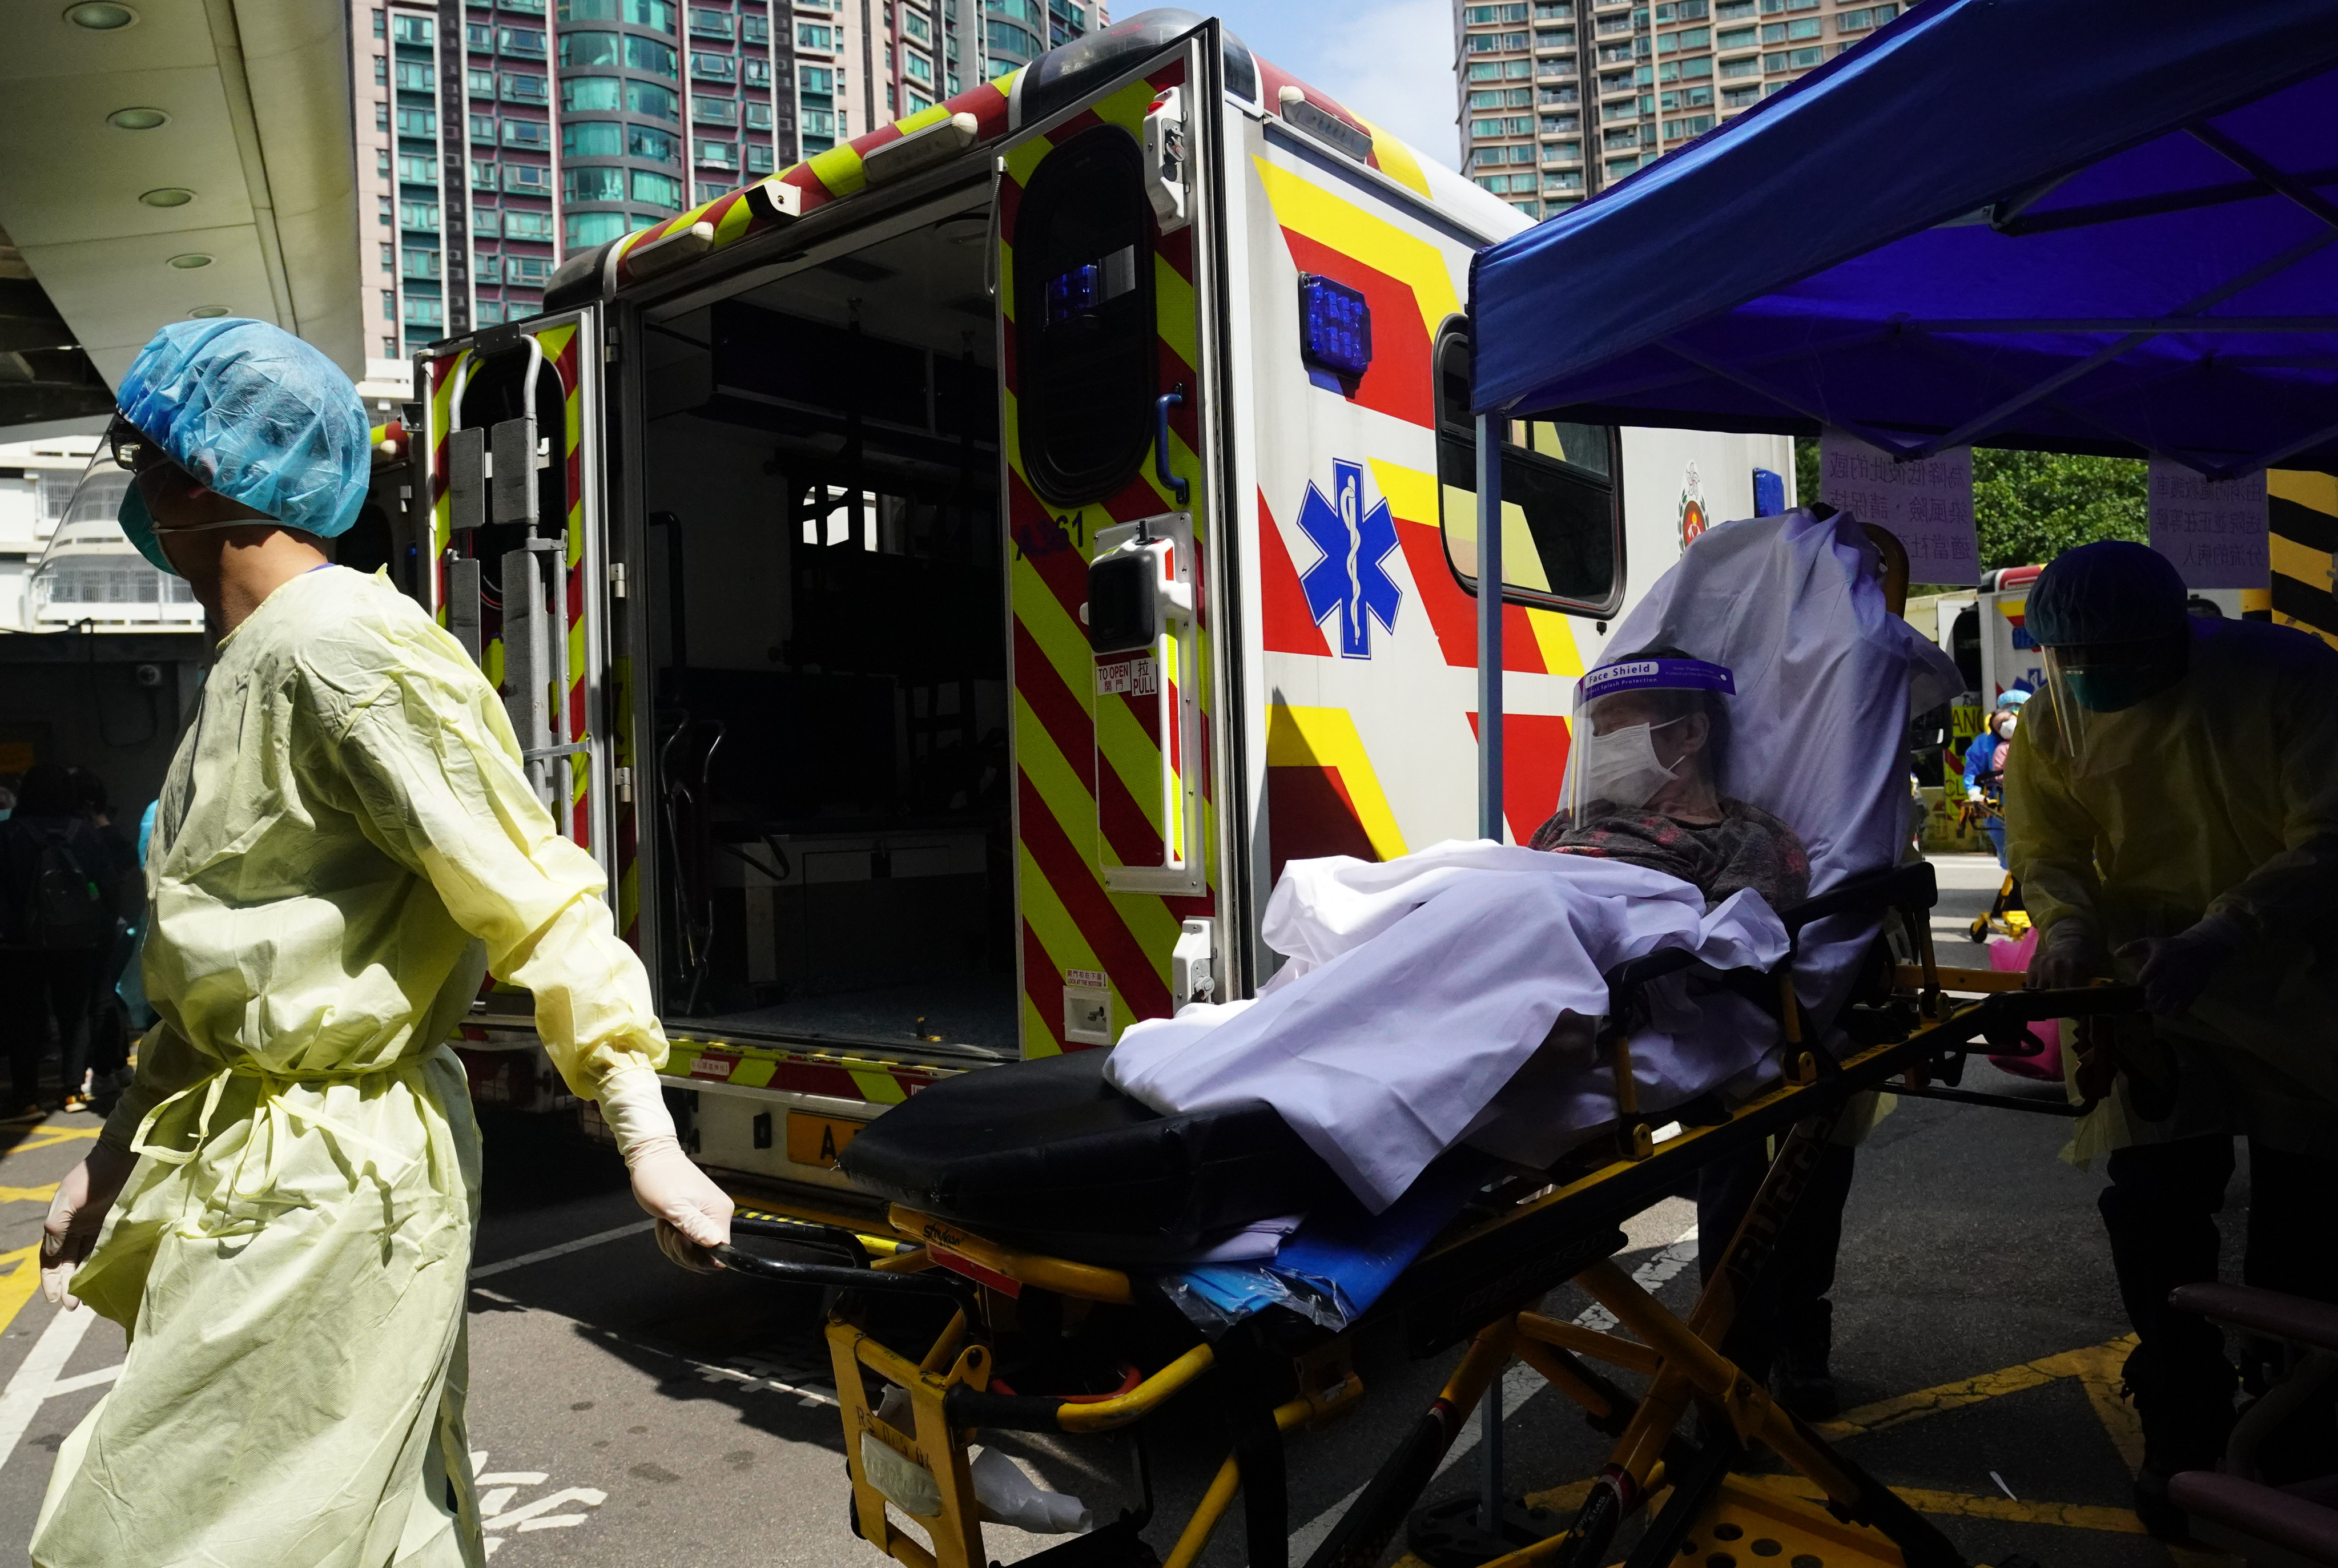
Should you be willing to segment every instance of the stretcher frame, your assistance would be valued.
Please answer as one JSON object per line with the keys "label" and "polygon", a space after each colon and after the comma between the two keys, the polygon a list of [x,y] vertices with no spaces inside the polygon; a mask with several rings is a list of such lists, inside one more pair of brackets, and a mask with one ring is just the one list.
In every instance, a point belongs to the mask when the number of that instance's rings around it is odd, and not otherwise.
{"label": "stretcher frame", "polygon": [[[725,1247],[726,1265],[773,1281],[844,1287],[824,1327],[840,1406],[855,1533],[908,1568],[984,1568],[987,1557],[968,1449],[983,1429],[1093,1436],[1135,1426],[1217,1370],[1251,1390],[1252,1408],[1229,1407],[1233,1446],[1163,1559],[1140,1536],[1154,1510],[1141,1437],[1133,1449],[1141,1506],[1025,1561],[1049,1568],[1191,1568],[1239,1492],[1243,1491],[1252,1568],[1287,1568],[1282,1434],[1346,1416],[1365,1393],[1346,1351],[1365,1327],[1399,1318],[1417,1356],[1468,1341],[1446,1385],[1309,1559],[1305,1568],[1372,1568],[1397,1534],[1468,1418],[1513,1357],[1533,1368],[1616,1444],[1568,1528],[1494,1560],[1491,1568],[1596,1568],[1630,1517],[1657,1508],[1626,1568],[1656,1568],[1749,1534],[1789,1561],[1968,1568],[1950,1539],[1775,1401],[1720,1348],[1853,1095],[1874,1089],[2067,1116],[2092,1108],[1955,1090],[1967,1054],[2019,1054],[2029,1022],[2139,1011],[2134,986],[2025,992],[2019,975],[1940,967],[1925,915],[1935,898],[1931,868],[1921,861],[1857,879],[1793,911],[1791,930],[1842,911],[1899,911],[1915,959],[1874,977],[1883,1004],[1863,1008],[1863,1033],[1892,1032],[1837,1059],[1807,1044],[1789,956],[1773,971],[1704,975],[1775,1001],[1784,1077],[1768,1092],[1658,1143],[1626,1089],[1619,1111],[1614,1158],[1585,1175],[1532,1185],[1448,1228],[1361,1318],[1292,1354],[1239,1326],[1213,1344],[1202,1338],[1112,1394],[1065,1397],[994,1392],[991,1325],[1046,1300],[1047,1318],[1136,1303],[1145,1288],[1126,1270],[1024,1250],[896,1204],[880,1226],[840,1227],[833,1213],[740,1222],[742,1231],[828,1246],[845,1260],[836,1266],[784,1262]],[[1685,1183],[1705,1164],[1775,1139],[1778,1152],[1747,1214],[1687,1317],[1675,1316],[1610,1259],[1625,1240],[1616,1225]],[[958,1302],[947,1327],[921,1349],[895,1349],[868,1322],[867,1301],[887,1292],[941,1294]],[[1629,1086],[1629,1034],[1645,985],[1695,961],[1662,952],[1610,972],[1611,1014],[1598,1038]],[[1823,1507],[1731,1478],[1731,1468],[1758,1444],[1823,1492]],[[1571,1279],[1637,1338],[1587,1329],[1532,1309],[1548,1290]],[[871,1444],[932,1477],[931,1508],[911,1509],[870,1475]],[[869,1375],[909,1401],[908,1426],[882,1419],[866,1387]],[[1586,1363],[1593,1360],[1645,1375],[1648,1387],[1635,1399]],[[1708,1440],[1694,1446],[1675,1430],[1692,1406],[1704,1411]],[[918,1543],[889,1515],[889,1506],[921,1526],[931,1546]]]}

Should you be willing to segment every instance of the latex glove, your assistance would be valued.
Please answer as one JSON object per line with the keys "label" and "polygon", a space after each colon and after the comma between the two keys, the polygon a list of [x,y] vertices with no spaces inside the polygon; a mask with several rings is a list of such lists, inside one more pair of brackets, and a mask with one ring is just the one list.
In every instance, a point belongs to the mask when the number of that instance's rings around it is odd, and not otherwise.
{"label": "latex glove", "polygon": [[2173,937],[2147,938],[2127,944],[2118,950],[2119,959],[2137,967],[2148,1008],[2156,1016],[2173,1018],[2186,1014],[2218,970],[2245,946],[2245,936],[2233,921],[2213,914]]}
{"label": "latex glove", "polygon": [[655,1235],[661,1250],[673,1261],[694,1271],[712,1272],[723,1267],[710,1250],[730,1242],[733,1202],[680,1148],[678,1141],[670,1136],[643,1146],[627,1155],[634,1192],[640,1206],[656,1220]]}
{"label": "latex glove", "polygon": [[73,1275],[86,1258],[129,1175],[136,1166],[137,1155],[102,1142],[60,1181],[44,1224],[41,1255],[41,1284],[45,1299],[71,1309],[81,1305],[67,1289]]}
{"label": "latex glove", "polygon": [[2036,947],[2027,975],[2027,985],[2033,989],[2059,989],[2081,987],[2110,972],[2108,956],[2091,926],[2076,918],[2065,917],[2045,930]]}
{"label": "latex glove", "polygon": [[694,1271],[714,1271],[722,1267],[708,1250],[729,1242],[732,1201],[683,1152],[655,1073],[644,1068],[631,1068],[611,1074],[602,1086],[599,1105],[627,1163],[637,1203],[657,1221],[655,1232],[660,1249],[675,1262]]}
{"label": "latex glove", "polygon": [[1967,800],[1970,803],[1978,805],[1985,803],[1985,795],[1979,789],[1972,789],[1968,791]]}

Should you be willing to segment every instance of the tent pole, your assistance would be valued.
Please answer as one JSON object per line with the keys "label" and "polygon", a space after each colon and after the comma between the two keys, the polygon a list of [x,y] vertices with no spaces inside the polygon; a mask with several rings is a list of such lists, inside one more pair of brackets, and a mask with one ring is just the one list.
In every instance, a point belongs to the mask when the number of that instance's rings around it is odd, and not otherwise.
{"label": "tent pole", "polygon": [[1503,841],[1503,729],[1502,526],[1500,446],[1507,418],[1498,413],[1478,415],[1476,421],[1478,574],[1478,829],[1480,837]]}

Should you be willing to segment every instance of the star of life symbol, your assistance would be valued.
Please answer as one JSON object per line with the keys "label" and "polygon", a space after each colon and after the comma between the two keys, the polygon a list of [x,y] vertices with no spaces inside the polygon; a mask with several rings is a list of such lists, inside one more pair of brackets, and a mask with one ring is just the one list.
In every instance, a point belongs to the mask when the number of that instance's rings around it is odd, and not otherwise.
{"label": "star of life symbol", "polygon": [[1297,522],[1322,555],[1302,577],[1302,586],[1312,618],[1319,624],[1336,610],[1339,613],[1339,646],[1343,658],[1370,658],[1370,618],[1391,634],[1403,593],[1384,564],[1399,543],[1386,499],[1365,505],[1361,464],[1335,459],[1331,496],[1311,482]]}

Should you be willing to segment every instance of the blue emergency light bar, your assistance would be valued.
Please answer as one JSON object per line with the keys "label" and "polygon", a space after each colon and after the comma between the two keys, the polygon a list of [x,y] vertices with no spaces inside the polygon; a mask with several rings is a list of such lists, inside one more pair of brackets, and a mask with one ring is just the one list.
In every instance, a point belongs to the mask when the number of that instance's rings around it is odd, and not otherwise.
{"label": "blue emergency light bar", "polygon": [[1348,380],[1361,377],[1373,358],[1370,306],[1362,292],[1325,277],[1302,272],[1299,279],[1302,334],[1302,358]]}

